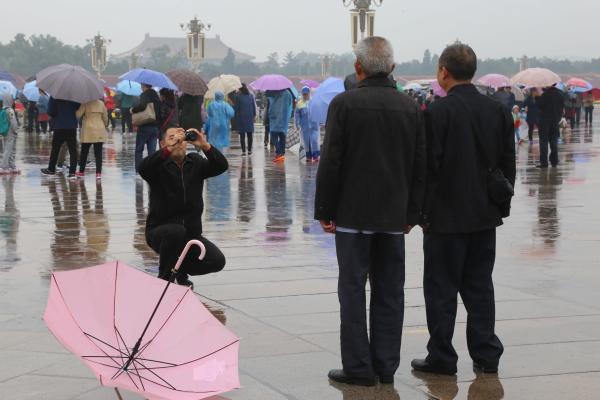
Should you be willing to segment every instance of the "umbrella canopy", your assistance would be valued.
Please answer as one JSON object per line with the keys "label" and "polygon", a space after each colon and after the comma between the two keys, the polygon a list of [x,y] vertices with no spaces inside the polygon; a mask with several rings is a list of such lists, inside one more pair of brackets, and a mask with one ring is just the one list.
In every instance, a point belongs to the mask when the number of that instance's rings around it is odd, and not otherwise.
{"label": "umbrella canopy", "polygon": [[319,87],[321,83],[313,80],[306,79],[300,81],[301,85],[306,86],[307,86],[312,89],[315,89]]}
{"label": "umbrella canopy", "polygon": [[140,83],[128,80],[123,80],[119,82],[118,83],[116,87],[117,91],[125,94],[131,96],[140,96],[142,92],[141,84]]}
{"label": "umbrella canopy", "polygon": [[258,79],[248,85],[257,91],[278,90],[289,89],[295,86],[294,85],[293,82],[286,77],[282,75],[276,74],[268,74],[262,76]]}
{"label": "umbrella canopy", "polygon": [[320,86],[313,95],[309,105],[310,118],[315,122],[321,124],[325,124],[327,119],[328,109],[331,102],[337,95],[345,91],[344,80],[337,78],[327,78]]}
{"label": "umbrella canopy", "polygon": [[591,83],[583,79],[577,78],[571,78],[566,82],[566,86],[572,91],[578,93],[588,92],[588,91],[592,90],[593,86]]}
{"label": "umbrella canopy", "polygon": [[433,94],[436,96],[442,97],[446,97],[447,95],[446,91],[440,86],[438,81],[436,80],[432,80],[431,83],[431,89],[433,90]]}
{"label": "umbrella canopy", "polygon": [[26,83],[23,89],[23,94],[29,101],[36,102],[39,100],[40,96],[39,92],[39,88],[38,88],[35,80],[30,82]]}
{"label": "umbrella canopy", "polygon": [[191,71],[179,69],[170,71],[166,74],[173,82],[178,88],[180,92],[194,96],[198,96],[205,95],[208,90],[208,87],[205,81],[197,74]]}
{"label": "umbrella canopy", "polygon": [[506,76],[499,74],[488,74],[481,77],[477,82],[485,86],[494,88],[495,89],[503,87],[511,87],[512,85],[510,79]]}
{"label": "umbrella canopy", "polygon": [[216,92],[222,92],[226,95],[235,91],[242,87],[241,81],[239,77],[234,75],[223,74],[210,80],[208,84],[209,90],[205,93],[205,98],[210,99],[214,99]]}
{"label": "umbrella canopy", "polygon": [[141,68],[137,68],[130,71],[124,74],[119,77],[120,80],[129,80],[143,84],[149,85],[154,87],[165,88],[173,90],[178,90],[178,87],[170,80],[168,76],[160,72],[148,69]]}
{"label": "umbrella canopy", "polygon": [[[89,268],[53,273],[44,318],[45,323],[59,341],[82,360],[94,373],[103,386],[126,389],[150,399],[196,400],[214,396],[239,387],[238,362],[239,339],[219,322],[204,306],[189,288],[171,284],[117,261]],[[154,306],[162,293],[159,304]]]}
{"label": "umbrella canopy", "polygon": [[423,90],[423,86],[419,83],[415,82],[408,82],[404,87],[404,91],[408,91],[411,90],[415,91],[419,91]]}
{"label": "umbrella canopy", "polygon": [[13,84],[12,82],[8,81],[0,81],[0,96],[5,94],[9,94],[12,98],[16,98],[17,93],[17,89]]}
{"label": "umbrella canopy", "polygon": [[16,82],[15,81],[15,77],[4,69],[0,68],[0,81],[8,81],[12,83]]}
{"label": "umbrella canopy", "polygon": [[79,103],[85,103],[103,98],[103,85],[93,74],[79,66],[64,64],[49,67],[39,72],[36,77],[37,86],[57,99],[73,101]]}
{"label": "umbrella canopy", "polygon": [[548,69],[542,68],[530,68],[520,72],[511,78],[511,83],[514,85],[522,85],[526,87],[541,87],[539,88],[549,87],[561,82],[561,78],[555,73]]}

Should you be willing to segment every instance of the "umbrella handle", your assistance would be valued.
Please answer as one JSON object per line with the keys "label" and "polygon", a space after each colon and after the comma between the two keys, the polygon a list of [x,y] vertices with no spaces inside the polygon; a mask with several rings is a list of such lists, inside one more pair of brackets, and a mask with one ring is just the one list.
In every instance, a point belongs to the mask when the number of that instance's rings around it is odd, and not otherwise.
{"label": "umbrella handle", "polygon": [[194,245],[198,246],[200,249],[200,255],[198,258],[199,260],[203,260],[206,255],[206,250],[205,246],[201,241],[197,240],[192,240],[187,243],[176,264],[172,271],[172,272],[176,273],[179,269],[191,247]]}

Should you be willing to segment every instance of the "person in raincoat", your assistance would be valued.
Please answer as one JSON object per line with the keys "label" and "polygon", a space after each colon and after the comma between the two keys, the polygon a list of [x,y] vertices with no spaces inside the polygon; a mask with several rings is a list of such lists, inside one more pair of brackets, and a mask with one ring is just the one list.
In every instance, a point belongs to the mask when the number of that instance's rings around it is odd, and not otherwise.
{"label": "person in raincoat", "polygon": [[319,161],[320,152],[319,145],[319,124],[311,119],[309,110],[310,98],[310,88],[306,86],[302,88],[302,97],[297,104],[295,114],[295,120],[296,128],[301,129],[304,146],[306,153],[306,162],[315,162]]}
{"label": "person in raincoat", "polygon": [[284,162],[285,160],[286,138],[289,126],[290,119],[293,111],[293,99],[290,90],[284,89],[285,90],[271,91],[267,91],[267,97],[269,101],[269,118],[271,139],[271,143],[275,145],[276,151],[276,156],[273,162]]}
{"label": "person in raincoat", "polygon": [[210,143],[218,149],[222,150],[230,146],[230,120],[234,117],[235,113],[233,108],[228,103],[224,101],[225,96],[223,92],[215,92],[215,100],[209,105],[207,110],[208,114],[209,135]]}

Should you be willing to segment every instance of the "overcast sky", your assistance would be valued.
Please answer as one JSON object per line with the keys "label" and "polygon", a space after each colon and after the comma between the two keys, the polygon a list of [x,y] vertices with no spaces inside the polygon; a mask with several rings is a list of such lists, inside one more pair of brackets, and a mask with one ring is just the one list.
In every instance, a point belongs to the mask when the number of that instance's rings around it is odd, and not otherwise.
{"label": "overcast sky", "polygon": [[[78,0],[29,0],[23,10],[11,9],[12,18],[3,18],[0,24],[0,41],[6,44],[18,31],[27,35],[49,33],[70,44],[82,45],[98,31],[112,40],[108,53],[119,53],[130,49],[142,41],[146,32],[154,36],[184,36],[178,24],[187,21],[195,15],[214,26],[208,36],[219,34],[225,43],[236,50],[248,53],[263,61],[270,52],[305,51],[343,53],[351,50],[348,10],[343,8],[341,0],[102,0],[98,1]],[[457,39],[472,45],[480,58],[529,55],[579,59],[600,57],[600,33],[598,29],[598,18],[600,14],[600,0],[384,0],[383,6],[377,10],[376,33],[392,40],[398,62],[421,57],[427,47],[434,53],[440,53],[445,45]]]}

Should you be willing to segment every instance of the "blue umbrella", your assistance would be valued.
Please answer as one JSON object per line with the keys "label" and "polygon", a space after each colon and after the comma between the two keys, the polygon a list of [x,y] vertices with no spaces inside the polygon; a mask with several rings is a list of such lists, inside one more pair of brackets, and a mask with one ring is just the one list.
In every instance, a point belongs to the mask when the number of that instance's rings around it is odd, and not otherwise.
{"label": "blue umbrella", "polygon": [[14,83],[15,81],[15,80],[14,76],[5,70],[0,68],[0,81],[8,81]]}
{"label": "blue umbrella", "polygon": [[116,87],[116,90],[127,95],[134,96],[140,96],[142,92],[141,84],[140,83],[128,80],[123,80],[118,83]]}
{"label": "blue umbrella", "polygon": [[11,95],[15,99],[17,94],[17,90],[16,88],[10,81],[6,81],[0,80],[0,95],[3,95],[7,93]]}
{"label": "blue umbrella", "polygon": [[178,90],[177,86],[163,73],[147,69],[139,68],[130,71],[126,73],[119,77],[120,80],[130,80],[142,84],[146,84],[155,87],[165,88],[173,90]]}
{"label": "blue umbrella", "polygon": [[38,101],[40,96],[36,81],[35,80],[25,84],[25,85],[22,92],[23,94],[29,101],[36,102]]}
{"label": "blue umbrella", "polygon": [[337,95],[345,91],[343,80],[338,78],[327,78],[320,86],[313,95],[309,105],[310,118],[315,122],[322,124],[326,123],[327,117],[328,109],[331,102]]}
{"label": "blue umbrella", "polygon": [[289,89],[296,100],[300,98],[300,95],[297,89],[293,86],[292,85]]}

